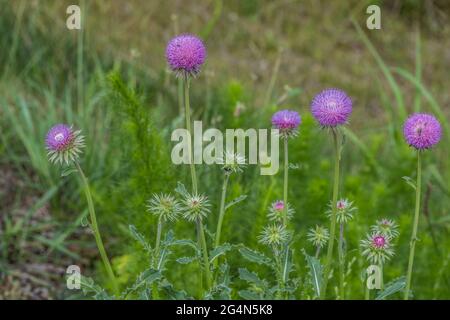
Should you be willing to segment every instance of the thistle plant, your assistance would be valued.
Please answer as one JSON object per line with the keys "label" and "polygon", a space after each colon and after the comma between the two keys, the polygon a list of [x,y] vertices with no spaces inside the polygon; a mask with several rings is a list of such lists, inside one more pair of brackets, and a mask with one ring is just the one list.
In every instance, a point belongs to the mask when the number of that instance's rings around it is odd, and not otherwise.
{"label": "thistle plant", "polygon": [[166,58],[169,66],[176,76],[183,78],[185,112],[186,128],[190,135],[190,140],[188,146],[188,151],[190,166],[192,186],[192,195],[191,199],[185,199],[185,216],[189,221],[192,218],[197,222],[197,227],[199,246],[202,247],[204,257],[205,257],[204,265],[208,289],[211,283],[207,246],[201,217],[206,207],[205,202],[201,205],[201,201],[205,199],[198,195],[197,178],[192,149],[192,140],[190,100],[189,91],[191,78],[195,78],[199,74],[201,67],[204,63],[206,58],[206,49],[202,41],[194,35],[185,34],[177,36],[170,40],[166,48]]}
{"label": "thistle plant", "polygon": [[406,283],[406,287],[404,293],[404,299],[408,300],[410,291],[415,251],[415,247],[417,239],[418,226],[420,213],[421,194],[422,174],[421,152],[432,147],[440,141],[442,133],[441,126],[438,120],[433,115],[421,113],[415,113],[406,120],[404,124],[403,131],[406,142],[412,147],[416,149],[417,155],[417,180],[415,186],[416,192],[415,209],[412,232],[410,243],[410,247]]}
{"label": "thistle plant", "polygon": [[386,218],[382,218],[384,219],[377,220],[375,226],[374,224],[371,228],[372,232],[379,234],[381,234],[391,238],[395,238],[399,235],[398,226],[396,222],[392,220]]}
{"label": "thistle plant", "polygon": [[328,244],[321,295],[322,299],[326,297],[326,291],[330,273],[333,262],[333,251],[335,238],[337,218],[337,205],[339,190],[340,167],[341,149],[342,140],[339,136],[339,127],[347,123],[352,110],[352,100],[344,91],[337,89],[326,89],[315,96],[311,104],[311,110],[312,114],[321,127],[330,129],[333,137],[335,156],[334,181],[333,185],[332,208],[330,226],[330,240]]}
{"label": "thistle plant", "polygon": [[317,225],[313,228],[310,228],[307,234],[307,240],[313,244],[316,248],[315,256],[316,260],[319,257],[320,251],[326,244],[329,240],[329,233],[328,229],[322,226]]}
{"label": "thistle plant", "polygon": [[[275,113],[272,117],[272,123],[273,127],[279,130],[280,137],[284,140],[284,174],[283,197],[283,202],[286,204],[288,203],[288,171],[289,167],[288,146],[288,138],[295,137],[298,133],[298,128],[301,122],[301,118],[299,114],[295,111],[287,110],[282,110]],[[287,227],[288,217],[288,206],[286,205],[284,211],[283,224]]]}
{"label": "thistle plant", "polygon": [[[228,184],[231,174],[235,173],[239,173],[243,171],[243,167],[246,165],[246,161],[245,157],[235,153],[231,153],[227,151],[223,155],[219,160],[218,163],[222,165],[222,169],[224,173],[224,182],[223,180],[221,199],[219,213],[218,221],[216,229],[214,248],[217,248],[220,244],[221,233],[224,215],[225,215],[225,205],[227,189]],[[214,259],[214,267],[216,268],[218,264],[218,259]]]}
{"label": "thistle plant", "polygon": [[98,227],[95,209],[88,181],[80,165],[78,160],[84,146],[84,138],[79,130],[74,131],[72,126],[69,126],[65,124],[57,124],[50,129],[46,136],[45,142],[48,153],[49,161],[53,163],[63,164],[67,165],[74,164],[81,179],[86,198],[87,200],[90,217],[90,224],[103,263],[112,285],[115,293],[119,295],[119,287],[104,246],[100,232]]}
{"label": "thistle plant", "polygon": [[202,251],[203,263],[203,268],[205,273],[207,289],[211,288],[212,281],[207,247],[205,234],[203,224],[203,219],[207,217],[210,212],[210,205],[209,201],[206,196],[194,194],[195,195],[186,194],[182,202],[182,208],[183,216],[187,221],[196,223],[197,231],[198,242],[200,247]]}
{"label": "thistle plant", "polygon": [[[353,215],[357,208],[353,206],[353,202],[351,202],[347,199],[341,199],[337,201],[336,208],[336,221],[339,225],[338,255],[339,263],[339,293],[340,299],[345,299],[345,258],[346,254],[345,249],[345,241],[344,232],[345,224],[353,219]],[[333,214],[333,206],[330,202],[330,207],[327,213],[328,217],[331,219]]]}

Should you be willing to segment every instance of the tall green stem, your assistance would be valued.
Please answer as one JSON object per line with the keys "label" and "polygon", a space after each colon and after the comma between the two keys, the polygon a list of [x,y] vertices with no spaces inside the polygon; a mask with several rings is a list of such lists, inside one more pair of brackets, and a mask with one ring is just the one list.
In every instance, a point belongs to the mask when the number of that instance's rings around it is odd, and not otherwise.
{"label": "tall green stem", "polygon": [[190,138],[188,150],[190,165],[192,183],[193,193],[196,194],[198,193],[197,184],[196,172],[195,167],[193,154],[192,147],[193,142],[192,135],[191,125],[190,108],[190,98],[189,96],[190,82],[189,78],[186,77],[184,81],[184,96],[185,110],[186,128],[190,134]]}
{"label": "tall green stem", "polygon": [[343,249],[344,243],[344,225],[342,222],[340,225],[340,231],[338,247],[339,263],[339,295],[341,300],[345,300],[345,289],[344,285],[345,279],[345,262],[344,247]]}
{"label": "tall green stem", "polygon": [[413,226],[412,234],[410,242],[409,263],[408,261],[407,278],[406,287],[404,293],[404,300],[409,300],[409,293],[411,286],[411,282],[413,266],[415,250],[415,246],[417,239],[417,234],[419,218],[420,211],[421,185],[421,177],[422,173],[421,164],[421,155],[420,151],[417,151],[417,172],[416,193],[415,212]]}
{"label": "tall green stem", "polygon": [[[229,179],[229,174],[225,174],[224,183],[223,181],[221,199],[219,217],[216,231],[215,242],[215,248],[217,248],[220,244],[221,231],[225,212],[225,204],[227,187]],[[218,259],[214,259],[214,267],[217,267],[218,263]]]}
{"label": "tall green stem", "polygon": [[[160,247],[161,238],[163,223],[160,215],[158,220],[157,231],[155,245],[153,268],[158,269],[159,269],[158,266]],[[153,299],[155,300],[159,299],[158,285],[155,281],[152,286],[153,292]]]}
{"label": "tall green stem", "polygon": [[383,262],[381,262],[379,263],[380,273],[380,290],[381,292],[384,288],[384,279],[383,279],[384,277]]}
{"label": "tall green stem", "polygon": [[118,285],[117,280],[114,274],[109,260],[105,250],[98,226],[96,216],[95,210],[92,197],[87,178],[86,177],[78,162],[75,162],[76,167],[80,175],[83,185],[84,190],[87,200],[90,217],[91,226],[102,261],[113,286],[113,288],[116,294],[119,294],[119,289]]}
{"label": "tall green stem", "polygon": [[205,271],[207,291],[211,288],[212,280],[211,276],[209,260],[207,248],[205,235],[202,222],[201,219],[197,219],[197,229],[198,233],[200,236],[200,240],[202,248],[203,254],[203,262]]}
{"label": "tall green stem", "polygon": [[336,132],[333,128],[332,132],[334,141],[335,153],[335,160],[334,183],[333,190],[332,207],[332,211],[330,227],[330,238],[329,238],[326,262],[324,270],[323,289],[322,287],[321,297],[323,300],[326,296],[326,291],[333,258],[333,250],[335,238],[337,201],[339,185],[340,158],[340,143]]}
{"label": "tall green stem", "polygon": [[288,201],[287,203],[288,197],[288,169],[289,165],[288,152],[288,139],[286,136],[284,139],[284,186],[283,191],[284,211],[284,216],[283,218],[284,226],[287,226],[288,216]]}

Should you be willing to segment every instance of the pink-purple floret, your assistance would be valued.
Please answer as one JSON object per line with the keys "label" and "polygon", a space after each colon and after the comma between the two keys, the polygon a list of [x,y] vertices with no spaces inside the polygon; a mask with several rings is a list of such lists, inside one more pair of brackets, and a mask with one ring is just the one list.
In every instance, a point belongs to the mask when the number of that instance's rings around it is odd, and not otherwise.
{"label": "pink-purple floret", "polygon": [[178,72],[183,72],[189,75],[196,75],[200,70],[201,65],[205,62],[206,56],[206,49],[201,39],[193,35],[185,34],[176,37],[170,40],[166,48],[166,58],[169,65],[172,70]]}
{"label": "pink-purple floret", "polygon": [[274,127],[280,130],[293,130],[297,129],[301,122],[301,118],[299,114],[297,112],[289,110],[283,110],[275,113],[272,117],[272,123]]}
{"label": "pink-purple floret", "polygon": [[326,89],[315,96],[311,104],[311,111],[314,117],[322,127],[337,127],[335,126],[346,124],[352,111],[352,100],[345,92],[339,89],[332,88],[330,89]]}
{"label": "pink-purple floret", "polygon": [[435,145],[440,141],[442,133],[441,126],[438,120],[433,116],[429,114],[421,113],[415,113],[408,118],[405,122],[403,129],[404,136],[407,143],[411,146],[419,150],[428,149]]}
{"label": "pink-purple floret", "polygon": [[384,247],[386,243],[386,238],[381,235],[375,235],[373,239],[373,246],[376,248],[384,248]]}
{"label": "pink-purple floret", "polygon": [[70,147],[73,141],[74,137],[73,131],[72,131],[71,127],[65,124],[57,124],[51,128],[48,132],[46,136],[45,142],[48,150],[53,151],[61,151],[65,150]]}

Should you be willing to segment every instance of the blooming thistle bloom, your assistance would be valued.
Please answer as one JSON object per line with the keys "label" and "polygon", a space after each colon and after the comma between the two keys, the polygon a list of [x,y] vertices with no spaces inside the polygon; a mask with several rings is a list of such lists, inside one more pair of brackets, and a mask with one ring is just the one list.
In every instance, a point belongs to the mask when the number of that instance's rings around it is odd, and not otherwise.
{"label": "blooming thistle bloom", "polygon": [[311,111],[314,117],[322,127],[337,127],[335,126],[346,124],[352,111],[352,100],[345,92],[339,89],[332,88],[330,89],[326,89],[315,96],[311,104]]}
{"label": "blooming thistle bloom", "polygon": [[383,263],[391,258],[394,254],[391,244],[391,238],[387,236],[380,233],[373,233],[367,235],[366,239],[362,240],[360,245],[363,250],[362,254],[367,258],[370,263],[376,264]]}
{"label": "blooming thistle bloom", "polygon": [[217,163],[222,164],[222,168],[225,172],[227,174],[243,172],[243,167],[247,166],[246,165],[246,158],[237,153],[232,153],[227,151],[218,159]]}
{"label": "blooming thistle bloom", "polygon": [[178,202],[172,195],[168,194],[154,194],[152,198],[148,202],[147,208],[149,212],[154,214],[161,218],[163,222],[172,221],[176,220],[178,215],[180,211],[180,206]]}
{"label": "blooming thistle bloom", "polygon": [[301,122],[301,118],[299,114],[295,111],[287,110],[282,110],[277,112],[273,115],[271,120],[274,127],[279,130],[281,137],[286,138],[293,136],[296,136],[298,132],[298,128]]}
{"label": "blooming thistle bloom", "polygon": [[284,243],[288,240],[289,236],[288,232],[284,226],[279,224],[271,224],[273,225],[266,226],[258,237],[259,241],[263,244],[272,246],[276,246],[280,245]]}
{"label": "blooming thistle bloom", "polygon": [[206,54],[206,49],[201,39],[193,35],[188,34],[184,34],[175,37],[170,40],[166,48],[166,58],[170,67],[178,76],[182,76],[186,78],[197,75],[200,71],[201,66],[205,62]]}
{"label": "blooming thistle bloom", "polygon": [[209,201],[206,196],[202,195],[191,195],[187,194],[183,200],[183,208],[182,206],[183,213],[183,217],[189,221],[194,222],[198,219],[202,219],[202,218],[207,216],[210,211],[210,205]]}
{"label": "blooming thistle bloom", "polygon": [[403,129],[404,136],[407,143],[418,150],[428,149],[435,145],[440,141],[442,132],[440,123],[433,115],[422,113],[416,113],[412,115],[405,121]]}
{"label": "blooming thistle bloom", "polygon": [[307,240],[313,244],[315,246],[321,248],[326,244],[329,239],[329,233],[327,228],[318,225],[317,224],[315,228],[310,228],[307,235]]}
{"label": "blooming thistle bloom", "polygon": [[391,238],[397,237],[399,235],[398,226],[395,221],[384,218],[376,221],[376,224],[371,227],[372,232],[381,234]]}
{"label": "blooming thistle bloom", "polygon": [[[269,210],[268,216],[271,221],[278,222],[282,222],[284,218],[285,210],[285,205],[283,201],[282,200],[278,200],[274,202],[273,202],[269,208],[268,210]],[[292,217],[295,212],[295,211],[288,202],[287,205],[287,217],[288,219],[292,218]]]}
{"label": "blooming thistle bloom", "polygon": [[59,162],[61,165],[64,161],[67,165],[71,162],[76,161],[81,151],[84,146],[84,138],[81,134],[81,130],[75,131],[71,128],[73,127],[65,124],[57,124],[50,129],[47,134],[45,141],[46,147],[48,151],[48,155],[50,162],[55,163]]}
{"label": "blooming thistle bloom", "polygon": [[[338,223],[346,223],[352,219],[353,219],[353,214],[357,209],[357,208],[353,206],[353,202],[351,202],[347,199],[341,199],[337,201],[336,208],[337,206],[336,215],[336,219]],[[330,203],[329,208],[327,211],[327,215],[330,219],[332,216],[332,203]]]}

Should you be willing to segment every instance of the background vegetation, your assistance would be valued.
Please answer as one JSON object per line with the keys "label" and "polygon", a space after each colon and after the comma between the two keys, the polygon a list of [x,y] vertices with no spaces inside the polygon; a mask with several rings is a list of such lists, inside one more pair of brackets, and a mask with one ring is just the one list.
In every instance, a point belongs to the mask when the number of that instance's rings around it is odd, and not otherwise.
{"label": "background vegetation", "polygon": [[[446,1],[289,1],[220,1],[80,1],[85,17],[83,32],[69,31],[65,25],[67,1],[0,1],[0,298],[80,298],[81,294],[65,289],[64,269],[71,264],[81,265],[83,273],[108,286],[93,240],[84,226],[88,209],[75,177],[60,177],[61,169],[48,165],[44,144],[45,133],[54,123],[65,122],[82,129],[88,140],[82,163],[92,185],[100,226],[122,286],[128,286],[148,264],[148,259],[129,233],[128,224],[135,224],[148,239],[154,239],[155,219],[146,212],[145,203],[153,192],[172,192],[178,181],[189,182],[188,168],[172,166],[170,159],[170,132],[181,125],[176,79],[167,69],[164,54],[165,44],[175,34],[186,32],[198,34],[204,39],[208,49],[208,59],[201,75],[193,84],[191,94],[194,118],[203,120],[206,127],[229,128],[268,128],[273,111],[287,107],[299,111],[303,118],[300,136],[290,144],[290,162],[298,167],[290,171],[290,201],[295,208],[296,268],[300,277],[306,273],[302,247],[312,254],[313,248],[305,241],[308,227],[327,222],[325,211],[331,194],[332,154],[330,137],[317,127],[309,112],[309,102],[321,89],[332,86],[346,90],[354,100],[354,109],[343,154],[344,173],[340,194],[354,201],[359,210],[355,220],[348,226],[349,260],[355,259],[349,279],[349,298],[363,298],[363,285],[360,274],[366,265],[357,245],[374,221],[382,217],[394,218],[402,227],[395,258],[385,266],[386,281],[405,274],[415,193],[401,177],[415,175],[415,154],[403,141],[401,127],[407,114],[414,111],[433,112],[445,128],[442,142],[425,156],[425,191],[413,285],[416,299],[448,299],[450,295],[449,263],[450,193],[449,131],[450,7]],[[250,166],[237,178],[231,179],[228,200],[245,193],[249,197],[227,212],[223,235],[225,242],[244,244],[265,251],[255,240],[266,221],[267,206],[282,195],[282,176],[260,176],[258,166]],[[211,198],[213,206],[207,225],[215,227],[218,211],[221,173],[219,167],[199,166],[200,190]],[[196,279],[185,275],[198,272],[195,265],[181,265],[170,262],[167,275],[175,286],[192,294]],[[382,30],[369,31],[365,28],[366,6],[375,2],[382,7]],[[237,267],[266,272],[247,262],[238,253],[230,252],[231,276],[237,279]],[[195,239],[194,225],[179,220],[174,227],[177,237]],[[246,285],[236,280],[231,296],[238,298],[236,291]]]}

